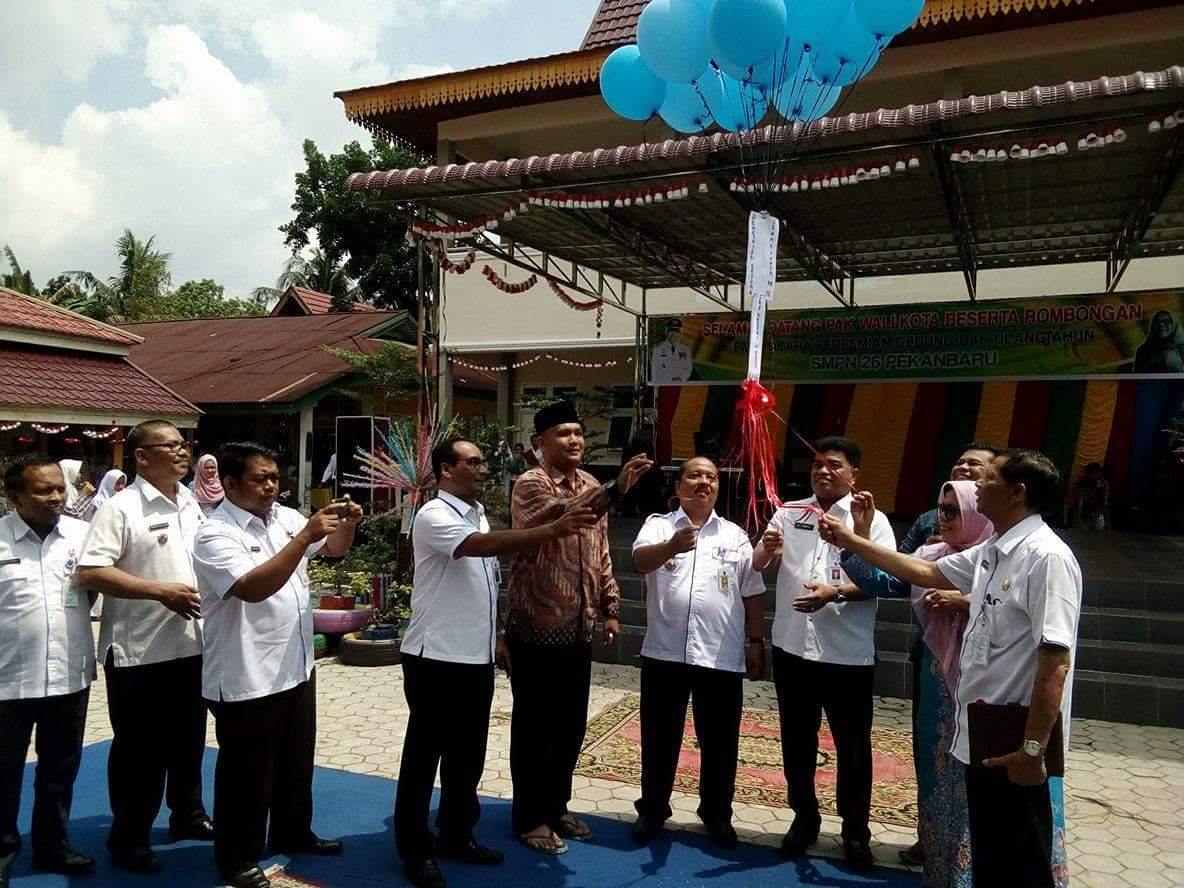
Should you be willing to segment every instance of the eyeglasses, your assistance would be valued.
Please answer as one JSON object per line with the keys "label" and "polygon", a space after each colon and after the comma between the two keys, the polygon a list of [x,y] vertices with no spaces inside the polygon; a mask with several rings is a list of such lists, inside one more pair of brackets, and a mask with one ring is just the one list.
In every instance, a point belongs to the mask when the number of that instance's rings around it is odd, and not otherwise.
{"label": "eyeglasses", "polygon": [[949,523],[959,519],[961,514],[960,508],[957,505],[943,504],[938,507],[939,518]]}
{"label": "eyeglasses", "polygon": [[136,449],[152,449],[159,448],[168,449],[171,453],[176,453],[182,450],[191,450],[198,445],[198,441],[181,441],[179,442],[171,442],[142,445]]}
{"label": "eyeglasses", "polygon": [[490,463],[489,459],[482,457],[470,457],[459,461],[462,462],[474,468],[488,467]]}

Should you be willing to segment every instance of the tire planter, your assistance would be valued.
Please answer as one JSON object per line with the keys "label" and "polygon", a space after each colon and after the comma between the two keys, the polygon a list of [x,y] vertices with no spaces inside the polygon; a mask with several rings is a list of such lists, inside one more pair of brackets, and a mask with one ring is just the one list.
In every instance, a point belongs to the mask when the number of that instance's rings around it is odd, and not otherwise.
{"label": "tire planter", "polygon": [[359,637],[363,640],[370,641],[391,640],[399,638],[399,631],[397,627],[389,624],[377,624],[364,629],[359,633]]}
{"label": "tire planter", "polygon": [[400,639],[380,640],[365,640],[359,637],[359,633],[353,632],[341,636],[338,652],[340,662],[354,666],[385,666],[398,664],[400,660]]}
{"label": "tire planter", "polygon": [[353,610],[356,605],[356,597],[352,595],[345,595],[321,594],[318,601],[318,609],[327,610]]}
{"label": "tire planter", "polygon": [[355,632],[363,628],[372,619],[372,610],[366,606],[358,609],[344,611],[331,609],[327,610],[318,608],[313,610],[313,620],[314,632],[327,635],[336,635],[344,633]]}

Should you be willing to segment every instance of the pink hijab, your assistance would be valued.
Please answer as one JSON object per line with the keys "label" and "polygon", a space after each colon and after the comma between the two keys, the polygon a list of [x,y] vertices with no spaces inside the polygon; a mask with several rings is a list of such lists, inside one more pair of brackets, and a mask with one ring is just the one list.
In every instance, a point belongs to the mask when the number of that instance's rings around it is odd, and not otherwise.
{"label": "pink hijab", "polygon": [[216,472],[213,479],[206,478],[203,472],[204,466],[211,463],[216,467],[218,462],[213,455],[208,453],[201,456],[196,465],[193,486],[194,497],[199,503],[212,504],[220,502],[225,496],[220,480]]}
{"label": "pink hijab", "polygon": [[[947,686],[953,694],[960,675],[960,657],[962,637],[968,618],[962,613],[930,613],[925,607],[923,599],[924,590],[914,589],[913,606],[924,632],[924,640],[941,665]],[[939,501],[948,488],[953,490],[961,512],[961,537],[955,546],[943,542],[924,546],[917,551],[917,556],[928,561],[936,561],[949,554],[971,548],[987,540],[995,532],[992,523],[978,511],[975,481],[951,481],[943,485]]]}

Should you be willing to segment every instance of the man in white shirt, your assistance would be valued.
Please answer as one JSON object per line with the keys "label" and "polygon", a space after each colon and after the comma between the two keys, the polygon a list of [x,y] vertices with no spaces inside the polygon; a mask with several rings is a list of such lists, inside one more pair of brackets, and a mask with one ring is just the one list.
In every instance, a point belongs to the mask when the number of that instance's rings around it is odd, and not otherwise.
{"label": "man in white shirt", "polygon": [[696,736],[700,750],[699,815],[713,840],[721,847],[734,847],[738,839],[731,823],[743,698],[743,678],[760,679],[765,672],[764,647],[763,578],[752,568],[752,547],[744,530],[714,512],[719,490],[719,472],[712,460],[700,456],[683,462],[676,484],[677,510],[648,517],[633,544],[633,565],[647,580],[647,627],[642,649],[641,696],[642,797],[634,804],[639,814],[632,831],[635,842],[648,843],[672,814],[670,803],[682,744],[688,700],[692,700]]}
{"label": "man in white shirt", "polygon": [[[763,570],[780,557],[773,631],[773,674],[778,697],[784,769],[795,820],[781,843],[781,855],[789,859],[800,857],[817,840],[821,819],[814,785],[821,714],[825,712],[837,753],[836,799],[846,860],[855,869],[865,871],[873,867],[869,827],[872,780],[871,736],[875,661],[874,636],[877,600],[846,600],[838,589],[848,582],[839,560],[840,551],[818,537],[819,517],[825,513],[850,526],[853,491],[862,457],[856,442],[837,436],[818,440],[811,474],[812,498],[786,504],[774,515],[754,553],[754,566]],[[895,548],[895,537],[886,516],[877,512],[870,526],[874,541]]]}
{"label": "man in white shirt", "polygon": [[198,531],[193,549],[205,623],[202,691],[215,717],[219,748],[215,782],[215,860],[222,878],[233,888],[265,888],[270,882],[259,866],[266,840],[271,853],[333,855],[341,852],[341,842],[319,839],[312,830],[312,785],[316,732],[316,703],[312,614],[306,561],[311,554],[342,555],[351,547],[362,510],[346,498],[307,518],[276,502],[281,487],[277,453],[252,442],[223,445],[217,459],[226,497]]}
{"label": "man in white shirt", "polygon": [[167,785],[171,840],[213,840],[213,829],[202,802],[201,771],[208,714],[201,694],[202,626],[192,562],[192,543],[203,513],[190,491],[180,483],[189,471],[190,444],[172,424],[160,420],[141,423],[129,432],[126,444],[136,463],[136,479],[108,500],[95,515],[78,561],[81,585],[104,595],[98,650],[107,682],[109,714],[114,734],[108,761],[108,786],[113,819],[107,845],[116,863],[131,872],[157,872],[161,865],[148,840]]}
{"label": "man in white shirt", "polygon": [[[444,857],[481,865],[499,865],[504,855],[478,843],[472,833],[481,813],[476,790],[484,767],[498,636],[497,602],[500,577],[499,557],[597,525],[597,514],[590,508],[572,509],[554,521],[531,528],[492,532],[479,499],[487,479],[489,463],[473,441],[453,436],[442,441],[432,452],[433,471],[438,481],[438,497],[424,505],[415,517],[412,532],[415,560],[410,624],[400,645],[405,693],[410,712],[402,755],[395,811],[395,842],[408,879],[419,888],[443,888],[445,882],[435,858]],[[427,823],[433,786],[441,762],[441,797],[436,823],[440,834],[434,838]]]}
{"label": "man in white shirt", "polygon": [[[1052,887],[1052,813],[1044,755],[1057,720],[1061,720],[1064,751],[1068,749],[1074,656],[1082,593],[1082,579],[1078,563],[1066,544],[1046,525],[1040,515],[1054,504],[1061,476],[1047,456],[1031,450],[1008,450],[996,457],[978,484],[978,511],[991,520],[997,533],[980,545],[930,563],[888,550],[855,536],[828,518],[820,532],[833,542],[907,582],[927,589],[951,586],[971,596],[971,617],[962,639],[953,756],[965,765],[974,881],[979,888],[1007,885]],[[972,762],[968,707],[980,700],[989,704],[1019,704],[1029,707],[1023,736],[1015,738],[1015,750],[1001,757]],[[869,508],[869,495],[861,495],[859,508]]]}
{"label": "man in white shirt", "polygon": [[17,820],[26,753],[35,726],[37,758],[32,833],[35,866],[40,870],[76,876],[92,873],[96,862],[72,849],[67,841],[67,823],[80,759],[90,684],[96,674],[88,595],[75,584],[73,574],[86,530],[85,523],[62,515],[66,497],[65,477],[54,459],[43,453],[13,458],[4,471],[5,492],[13,510],[0,519],[0,888],[7,888],[10,865],[22,847]]}
{"label": "man in white shirt", "polygon": [[651,357],[651,377],[653,384],[660,385],[689,380],[693,369],[693,362],[689,345],[682,341],[679,336],[683,327],[682,321],[675,317],[666,322],[666,339],[653,349]]}

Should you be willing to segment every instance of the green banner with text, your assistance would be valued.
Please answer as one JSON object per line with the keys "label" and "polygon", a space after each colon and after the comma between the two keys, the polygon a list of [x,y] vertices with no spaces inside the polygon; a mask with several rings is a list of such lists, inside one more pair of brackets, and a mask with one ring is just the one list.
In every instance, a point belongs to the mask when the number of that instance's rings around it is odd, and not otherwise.
{"label": "green banner with text", "polygon": [[[875,380],[1107,377],[1184,377],[1184,290],[1163,290],[1082,296],[1030,298],[969,303],[964,301],[845,309],[770,310],[767,318],[761,378],[767,382],[833,382]],[[747,365],[749,319],[741,312],[652,317],[648,324],[651,385],[742,382]]]}

